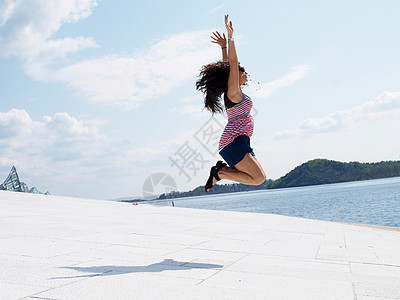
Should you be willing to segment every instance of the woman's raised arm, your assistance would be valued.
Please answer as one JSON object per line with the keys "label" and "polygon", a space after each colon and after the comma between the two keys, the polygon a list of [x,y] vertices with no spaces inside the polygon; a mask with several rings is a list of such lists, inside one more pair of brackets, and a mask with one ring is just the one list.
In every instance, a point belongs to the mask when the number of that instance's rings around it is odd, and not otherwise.
{"label": "woman's raised arm", "polygon": [[228,20],[229,15],[225,15],[225,23],[227,31],[228,39],[228,60],[230,68],[228,83],[228,88],[227,95],[230,100],[237,103],[241,102],[243,97],[239,82],[239,64],[233,37],[233,29],[232,22]]}

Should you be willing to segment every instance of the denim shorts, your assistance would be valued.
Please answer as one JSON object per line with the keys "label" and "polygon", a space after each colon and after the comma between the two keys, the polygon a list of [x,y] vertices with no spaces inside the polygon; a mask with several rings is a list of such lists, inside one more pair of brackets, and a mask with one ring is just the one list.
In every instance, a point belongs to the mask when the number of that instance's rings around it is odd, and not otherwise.
{"label": "denim shorts", "polygon": [[248,136],[244,135],[240,135],[227,145],[219,152],[220,154],[229,166],[231,169],[244,158],[247,153],[249,153],[254,156],[255,156],[254,152],[250,145],[250,139]]}

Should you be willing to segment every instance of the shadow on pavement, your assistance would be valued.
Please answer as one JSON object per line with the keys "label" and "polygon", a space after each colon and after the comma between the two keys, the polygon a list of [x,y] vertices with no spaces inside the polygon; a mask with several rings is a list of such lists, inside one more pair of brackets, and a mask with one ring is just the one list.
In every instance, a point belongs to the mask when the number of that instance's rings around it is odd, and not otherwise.
{"label": "shadow on pavement", "polygon": [[152,273],[161,272],[169,270],[176,271],[191,269],[218,269],[224,267],[223,265],[211,264],[203,263],[185,262],[181,262],[170,259],[164,259],[164,261],[157,263],[152,264],[145,266],[105,266],[83,267],[61,267],[64,269],[68,269],[91,274],[85,275],[74,276],[68,277],[54,277],[49,279],[58,279],[81,278],[99,276],[109,276],[125,274],[132,273],[146,273],[144,272]]}

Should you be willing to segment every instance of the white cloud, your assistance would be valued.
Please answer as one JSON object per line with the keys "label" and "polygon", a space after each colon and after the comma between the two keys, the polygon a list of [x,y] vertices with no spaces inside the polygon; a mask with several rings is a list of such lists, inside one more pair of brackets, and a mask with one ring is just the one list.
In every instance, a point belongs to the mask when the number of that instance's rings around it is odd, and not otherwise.
{"label": "white cloud", "polygon": [[209,34],[210,30],[182,33],[165,37],[154,44],[146,50],[126,56],[120,56],[114,55],[85,60],[72,64],[66,59],[67,55],[89,47],[99,47],[92,37],[70,37],[54,38],[55,33],[66,23],[74,23],[89,16],[98,2],[97,0],[36,0],[28,2],[18,1],[5,1],[0,6],[0,54],[7,55],[16,55],[22,59],[25,72],[36,80],[43,80],[49,82],[62,82],[77,92],[84,95],[91,101],[104,104],[121,106],[129,109],[137,107],[144,100],[157,97],[166,94],[186,81],[197,76],[201,65],[209,62],[215,59],[216,48],[209,42]]}
{"label": "white cloud", "polygon": [[154,44],[147,51],[130,56],[113,56],[83,61],[57,70],[48,78],[66,83],[76,90],[85,94],[94,102],[123,106],[128,109],[137,107],[144,100],[157,97],[166,94],[186,81],[194,78],[198,75],[201,65],[212,61],[215,57],[215,50],[210,44],[205,42],[208,38],[208,31],[182,33],[168,37]]}
{"label": "white cloud", "polygon": [[68,154],[73,154],[72,156],[76,157],[89,158],[88,153],[93,153],[98,145],[109,142],[103,135],[100,135],[97,128],[93,126],[87,126],[82,122],[66,113],[57,113],[53,116],[45,116],[42,121],[33,121],[29,115],[25,110],[13,109],[4,113],[0,113],[0,146],[3,157],[13,158],[18,160],[18,156],[27,165],[31,164],[24,160],[29,157],[34,157],[39,162],[53,162],[57,160],[60,155],[68,159]]}
{"label": "white cloud", "polygon": [[65,23],[75,23],[91,14],[92,10],[97,4],[98,0],[45,0],[15,1],[9,0],[3,1],[0,5],[0,53],[7,55],[16,55],[24,59],[27,63],[40,60],[48,62],[56,57],[63,56],[70,52],[75,52],[85,47],[97,46],[91,38],[78,37],[74,38],[52,39],[52,37],[60,28]]}
{"label": "white cloud", "polygon": [[275,133],[274,138],[276,139],[280,139],[296,137],[307,137],[314,134],[329,132],[334,132],[353,127],[362,123],[387,117],[393,115],[400,115],[400,93],[386,91],[373,100],[343,111],[338,111],[322,117],[308,118],[299,124],[296,129],[290,130],[286,129]]}
{"label": "white cloud", "polygon": [[290,86],[294,84],[298,81],[305,77],[306,74],[312,69],[311,65],[306,64],[304,65],[294,66],[291,72],[287,74],[280,78],[270,82],[262,83],[258,86],[250,85],[249,88],[251,90],[251,94],[255,97],[260,98],[266,98],[268,97],[277,90],[284,87]]}
{"label": "white cloud", "polygon": [[224,4],[220,4],[219,6],[213,8],[206,13],[206,15],[214,14],[215,13],[220,10],[224,7]]}
{"label": "white cloud", "polygon": [[[119,152],[118,147],[124,144],[109,139],[99,133],[96,127],[87,125],[66,113],[58,113],[53,116],[45,116],[42,120],[34,121],[25,110],[13,109],[4,113],[0,113],[0,150],[2,158],[0,165],[5,168],[10,168],[10,161],[18,167],[24,168],[25,173],[38,178],[49,176],[47,180],[55,185],[59,184],[61,179],[69,181],[79,180],[81,174],[86,174],[90,172],[96,172],[103,164],[111,168]],[[126,165],[131,164],[127,161]]]}
{"label": "white cloud", "polygon": [[92,125],[91,127],[83,125],[83,121],[80,121],[66,113],[56,113],[53,117],[47,116],[43,117],[44,124],[48,130],[58,136],[77,138],[82,138],[98,136],[98,129]]}
{"label": "white cloud", "polygon": [[30,117],[26,111],[22,110],[13,109],[6,113],[0,113],[0,140],[10,137],[18,135],[27,135],[31,133],[31,127],[32,121]]}
{"label": "white cloud", "polygon": [[[51,192],[71,195],[72,191],[78,191],[81,187],[87,194],[88,186],[95,189],[90,191],[92,196],[103,198],[105,192],[110,197],[114,197],[117,192],[129,195],[132,188],[137,190],[143,181],[143,174],[147,173],[151,174],[149,163],[153,165],[155,160],[158,166],[169,162],[167,157],[172,155],[181,145],[183,140],[187,139],[191,132],[171,140],[157,141],[141,147],[138,142],[130,138],[110,138],[100,133],[98,128],[65,112],[57,113],[52,116],[45,116],[40,120],[33,120],[25,110],[17,109],[12,109],[6,112],[0,112],[0,170],[6,172],[14,165],[24,174],[23,179],[30,185],[34,182],[42,182],[42,186],[36,186],[40,189],[45,189],[44,184]],[[124,187],[118,186],[124,183]],[[117,187],[115,191],[112,187]]]}

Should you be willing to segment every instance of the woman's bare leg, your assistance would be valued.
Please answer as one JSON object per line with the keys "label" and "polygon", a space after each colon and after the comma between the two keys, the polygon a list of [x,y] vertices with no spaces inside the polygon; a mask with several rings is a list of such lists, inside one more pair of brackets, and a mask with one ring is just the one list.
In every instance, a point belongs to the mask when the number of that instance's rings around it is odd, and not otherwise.
{"label": "woman's bare leg", "polygon": [[[233,169],[227,166],[223,167],[218,173],[219,179],[225,179],[234,181],[240,183],[250,185],[260,185],[265,181],[266,177],[265,173],[262,167],[258,161],[255,156],[253,156],[248,152],[241,161],[235,165]],[[213,186],[218,181],[213,177]]]}
{"label": "woman's bare leg", "polygon": [[218,174],[221,179],[225,179],[234,181],[236,182],[250,185],[254,183],[254,178],[250,175],[244,172],[242,172],[236,169],[237,168],[231,169],[228,167],[224,167]]}
{"label": "woman's bare leg", "polygon": [[265,173],[257,159],[248,152],[243,159],[238,163],[234,167],[234,169],[230,169],[229,167],[224,167],[218,174],[221,179],[225,179],[235,181],[244,184],[253,185],[257,185],[261,184],[265,181],[266,177]]}

